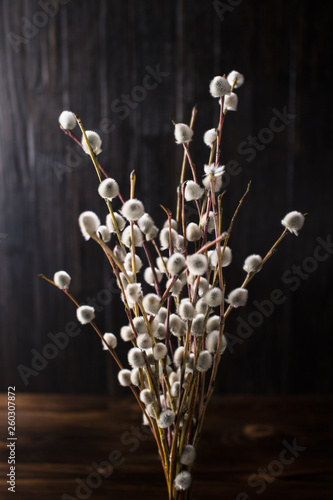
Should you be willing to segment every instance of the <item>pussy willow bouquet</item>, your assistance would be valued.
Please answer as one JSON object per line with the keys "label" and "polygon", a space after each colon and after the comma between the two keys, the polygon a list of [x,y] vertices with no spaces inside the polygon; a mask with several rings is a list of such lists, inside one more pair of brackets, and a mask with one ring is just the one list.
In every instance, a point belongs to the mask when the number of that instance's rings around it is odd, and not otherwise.
{"label": "pussy willow bouquet", "polygon": [[[226,320],[234,309],[245,305],[248,298],[247,286],[271,256],[288,231],[297,234],[304,222],[304,214],[295,211],[286,215],[282,221],[283,232],[264,257],[254,254],[247,257],[244,263],[245,278],[238,288],[228,291],[223,269],[232,263],[232,253],[229,242],[236,217],[249,190],[249,185],[229,221],[222,220],[223,184],[224,166],[220,165],[220,149],[222,129],[227,113],[237,110],[238,98],[234,91],[244,83],[244,76],[234,70],[227,76],[216,76],[210,83],[210,94],[219,100],[220,114],[218,126],[207,131],[204,136],[204,143],[210,148],[208,164],[204,166],[203,172],[196,172],[188,146],[192,140],[196,109],[192,111],[191,124],[174,123],[175,140],[184,150],[175,214],[164,207],[166,221],[161,231],[156,227],[152,218],[145,210],[143,202],[135,197],[135,172],[131,173],[129,199],[121,194],[117,181],[109,176],[98,161],[102,140],[96,132],[84,129],[81,120],[71,111],[63,111],[59,118],[61,129],[78,143],[91,159],[98,177],[98,194],[106,201],[107,213],[105,225],[93,211],[84,211],[79,217],[79,225],[85,240],[93,239],[100,246],[109,262],[120,290],[127,321],[118,334],[102,333],[94,321],[95,313],[93,306],[79,304],[69,291],[71,277],[64,271],[55,272],[53,281],[43,277],[62,290],[76,304],[79,323],[91,325],[119,367],[118,379],[121,386],[128,387],[132,392],[143,414],[143,423],[149,426],[156,441],[162,463],[170,499],[189,499],[192,479],[192,472],[207,407],[213,393],[219,365],[227,344],[224,334]],[[118,337],[128,344],[128,366],[123,366],[117,354]],[[79,140],[72,131],[78,123],[82,136]],[[186,203],[191,205],[192,221],[187,220]],[[119,211],[114,210],[114,201],[117,197],[122,205]],[[191,178],[185,181],[187,170]]]}

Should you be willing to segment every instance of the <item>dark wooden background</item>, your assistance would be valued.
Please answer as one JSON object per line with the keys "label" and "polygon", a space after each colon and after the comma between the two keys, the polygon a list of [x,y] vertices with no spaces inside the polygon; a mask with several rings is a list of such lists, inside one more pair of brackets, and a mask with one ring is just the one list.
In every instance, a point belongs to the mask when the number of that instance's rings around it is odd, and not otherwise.
{"label": "dark wooden background", "polygon": [[[242,262],[252,252],[264,253],[281,231],[280,219],[293,208],[310,214],[299,237],[289,236],[265,270],[251,284],[249,305],[239,312],[244,319],[256,308],[252,300],[264,301],[276,287],[288,297],[249,339],[224,356],[218,386],[219,392],[280,393],[328,393],[332,382],[332,255],[306,276],[294,292],[281,276],[295,264],[303,267],[306,258],[312,257],[320,236],[325,242],[332,233],[332,52],[331,1],[245,0],[225,12],[221,21],[212,1],[106,1],[70,0],[53,16],[37,16],[43,10],[37,1],[0,0],[0,248],[1,260],[0,283],[1,333],[0,364],[1,390],[13,384],[21,391],[113,393],[119,389],[114,382],[115,368],[92,331],[87,327],[39,373],[29,378],[27,387],[16,370],[19,364],[31,367],[32,348],[40,352],[49,341],[48,334],[63,331],[68,321],[75,320],[75,310],[62,294],[37,277],[40,272],[52,277],[54,272],[64,268],[72,275],[74,295],[82,302],[107,286],[111,275],[102,255],[92,242],[83,242],[76,221],[81,210],[94,209],[102,216],[106,212],[96,193],[97,181],[88,157],[78,156],[79,149],[59,130],[57,119],[62,109],[71,109],[80,115],[86,127],[103,131],[102,165],[119,181],[122,191],[127,194],[129,172],[137,170],[137,192],[158,223],[164,219],[159,203],[173,207],[182,154],[174,142],[171,119],[188,122],[193,104],[197,103],[198,113],[192,152],[199,171],[208,158],[201,134],[218,123],[218,107],[207,91],[211,77],[235,69],[245,74],[246,84],[239,89],[239,112],[228,115],[223,135],[223,163],[233,159],[240,163],[243,173],[233,178],[225,198],[225,216],[227,221],[251,178],[252,188],[234,230],[231,244],[235,260],[226,273],[230,289],[238,285],[243,277]],[[249,162],[237,149],[239,144],[269,125],[274,108],[282,112],[284,107],[297,117]],[[141,84],[149,66],[169,74],[123,120],[111,108],[112,102]],[[113,295],[111,303],[96,318],[102,330],[117,332],[124,319],[118,294]],[[15,52],[10,33],[24,37],[28,43],[18,43]],[[66,159],[69,146],[77,154],[69,169]],[[238,311],[227,330],[234,333]],[[28,22],[45,24],[35,32]],[[68,167],[60,176],[59,165]],[[125,358],[125,349],[120,346],[121,357]],[[106,127],[112,120],[113,131]]]}

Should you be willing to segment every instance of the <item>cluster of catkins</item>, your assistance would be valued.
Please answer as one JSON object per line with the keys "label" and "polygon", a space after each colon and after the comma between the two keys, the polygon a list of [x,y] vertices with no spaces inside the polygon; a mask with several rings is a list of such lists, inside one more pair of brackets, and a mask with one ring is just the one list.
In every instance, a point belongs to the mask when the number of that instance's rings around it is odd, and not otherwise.
{"label": "cluster of catkins", "polygon": [[[242,287],[234,289],[225,297],[218,277],[219,267],[228,267],[232,261],[232,249],[221,241],[218,246],[207,244],[220,236],[212,208],[207,202],[208,196],[215,197],[221,189],[224,167],[213,163],[204,166],[202,183],[192,180],[185,181],[182,192],[186,202],[191,203],[198,212],[197,222],[187,222],[184,235],[182,223],[169,217],[160,231],[140,200],[133,198],[123,203],[119,212],[109,212],[103,225],[95,213],[88,210],[79,216],[79,224],[84,238],[97,237],[106,244],[115,239],[112,254],[117,271],[116,275],[129,321],[120,331],[120,338],[129,344],[128,359],[129,368],[122,368],[117,375],[121,386],[131,386],[139,390],[139,397],[145,408],[144,423],[148,425],[150,419],[154,419],[160,429],[173,429],[187,376],[195,371],[203,373],[211,370],[218,348],[220,356],[228,345],[221,333],[221,307],[224,301],[234,308],[246,305],[249,291]],[[240,73],[233,71],[226,77],[217,76],[210,82],[210,91],[213,97],[219,98],[224,112],[237,110],[238,97],[233,91],[243,83],[244,79]],[[191,482],[190,472],[186,469],[195,460],[195,448],[186,442],[178,461],[182,466],[174,481],[175,489],[186,490]],[[115,179],[106,178],[99,184],[98,194],[109,203],[119,195],[119,187]],[[174,133],[177,144],[187,145],[192,140],[193,130],[186,124],[176,123]],[[300,212],[292,212],[283,219],[282,224],[296,234],[303,224],[304,218]],[[250,255],[244,262],[244,270],[247,274],[260,271],[262,261],[261,255]],[[77,309],[77,318],[83,324],[92,322],[96,313],[92,306],[83,305]],[[101,152],[101,139],[95,131],[86,131],[86,137],[95,156]],[[70,130],[75,127],[77,122],[74,114],[65,110],[60,116],[59,121],[63,129]],[[54,283],[62,289],[69,288],[70,276],[62,270],[54,275]],[[116,350],[119,337],[111,333],[104,333],[104,348]],[[205,132],[204,141],[211,149],[216,146],[218,130],[212,129]],[[143,246],[150,251],[147,265],[143,261]],[[89,155],[86,139],[82,136],[82,148]],[[200,212],[204,198],[208,209]]]}

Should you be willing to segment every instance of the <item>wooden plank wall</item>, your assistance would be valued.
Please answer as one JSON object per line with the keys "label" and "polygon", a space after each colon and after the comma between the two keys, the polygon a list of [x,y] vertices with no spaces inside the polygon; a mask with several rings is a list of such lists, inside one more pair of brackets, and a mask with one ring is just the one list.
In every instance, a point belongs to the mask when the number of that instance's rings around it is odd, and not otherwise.
{"label": "wooden plank wall", "polygon": [[[243,172],[231,179],[225,199],[225,219],[227,223],[249,180],[253,180],[251,192],[234,229],[232,242],[234,261],[226,274],[230,289],[243,279],[242,262],[249,253],[265,253],[281,230],[280,219],[293,208],[310,214],[300,237],[289,236],[271,262],[250,286],[250,303],[232,321],[227,330],[235,335],[241,316],[247,322],[250,314],[269,297],[273,289],[279,289],[287,301],[274,307],[270,317],[263,320],[250,337],[225,354],[218,384],[219,392],[329,392],[331,385],[332,255],[322,246],[320,261],[313,257],[320,241],[329,241],[332,233],[332,172],[331,121],[332,55],[331,2],[272,0],[224,1],[184,0],[163,2],[63,0],[56,2],[2,0],[0,22],[0,246],[1,262],[0,279],[1,337],[0,362],[1,390],[14,383],[21,391],[88,392],[116,392],[115,368],[89,328],[85,328],[41,370],[23,380],[16,369],[20,364],[30,368],[35,348],[39,353],[50,341],[48,333],[63,332],[69,321],[75,320],[75,311],[65,296],[37,277],[39,272],[51,276],[62,267],[72,275],[73,293],[81,303],[109,285],[111,272],[95,244],[83,241],[77,225],[78,213],[89,208],[104,216],[104,206],[96,195],[96,178],[91,164],[58,128],[57,118],[63,108],[78,112],[87,128],[102,130],[103,142],[102,164],[119,182],[123,193],[127,194],[129,173],[135,168],[137,175],[137,193],[159,224],[164,218],[159,203],[173,208],[182,155],[180,147],[175,145],[171,120],[188,122],[193,104],[198,104],[198,113],[192,150],[199,173],[209,156],[201,138],[204,131],[218,124],[218,105],[209,95],[208,84],[212,76],[236,69],[244,73],[247,82],[239,91],[239,111],[228,115],[223,135],[223,162],[237,160]],[[118,295],[113,293],[111,302],[96,316],[102,330],[117,332],[124,319]],[[148,90],[145,98],[119,111],[120,101],[144,81],[146,74],[157,68],[163,74],[155,89]],[[263,132],[277,113],[297,115],[277,133]],[[249,135],[266,140],[256,144],[254,160],[248,149]],[[125,348],[120,346],[120,356],[125,359]],[[291,280],[301,271],[303,277]]]}

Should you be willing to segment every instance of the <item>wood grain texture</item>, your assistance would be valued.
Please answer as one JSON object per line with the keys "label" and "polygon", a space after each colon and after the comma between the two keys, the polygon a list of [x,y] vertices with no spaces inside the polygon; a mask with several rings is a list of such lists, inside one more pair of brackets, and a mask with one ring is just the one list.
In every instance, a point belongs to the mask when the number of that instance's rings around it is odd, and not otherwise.
{"label": "wood grain texture", "polygon": [[[235,335],[240,315],[245,321],[257,307],[253,300],[265,301],[274,289],[279,289],[287,299],[276,307],[247,340],[235,346],[234,353],[226,352],[217,388],[224,392],[328,392],[332,386],[332,256],[311,264],[318,237],[326,241],[332,230],[332,152],[331,143],[332,31],[330,25],[331,2],[275,0],[269,1],[247,0],[225,13],[221,22],[212,2],[184,0],[161,2],[71,0],[33,34],[26,27],[37,22],[41,6],[36,0],[1,0],[0,5],[0,251],[1,261],[0,284],[0,387],[15,384],[22,390],[68,392],[117,392],[114,381],[115,367],[101,350],[99,341],[87,327],[40,372],[30,377],[26,387],[16,369],[20,363],[30,368],[34,349],[40,352],[49,341],[48,333],[63,332],[68,321],[75,320],[75,311],[66,298],[36,276],[41,273],[51,276],[59,269],[66,269],[73,277],[73,293],[82,303],[109,285],[110,271],[95,244],[83,242],[77,224],[78,213],[89,208],[104,216],[104,208],[96,193],[96,177],[88,159],[59,130],[57,120],[60,111],[68,107],[79,114],[87,128],[104,129],[101,162],[119,182],[123,193],[127,194],[130,170],[137,170],[137,193],[159,224],[163,219],[160,203],[173,208],[182,154],[174,142],[171,120],[188,121],[194,103],[199,106],[192,152],[199,171],[209,158],[201,139],[203,132],[217,124],[218,107],[207,91],[211,77],[236,68],[246,75],[246,83],[239,91],[239,111],[227,117],[222,146],[222,162],[236,160],[243,172],[232,178],[225,201],[225,226],[249,180],[253,181],[250,194],[235,227],[231,243],[235,261],[226,274],[229,290],[243,280],[242,262],[249,253],[265,253],[280,232],[280,220],[291,208],[310,213],[300,237],[290,237],[250,287],[250,304],[232,319],[227,330]],[[254,160],[238,146],[269,126],[275,109],[282,113],[284,108],[296,117],[257,153]],[[148,67],[157,68],[168,75],[124,116],[112,106],[144,81]],[[97,321],[102,330],[117,332],[124,321],[118,294],[113,293],[111,302],[98,313]],[[10,42],[11,32],[26,39],[15,50]],[[293,282],[293,265],[299,266],[305,277]],[[114,129],[108,132],[106,119],[113,121]],[[125,360],[125,347],[119,347],[120,355]],[[60,176],[59,167],[67,170]]]}
{"label": "wood grain texture", "polygon": [[[333,464],[331,452],[333,441],[331,416],[333,408],[332,397],[326,396],[238,396],[213,397],[199,447],[194,476],[193,500],[228,498],[235,499],[243,492],[251,498],[295,500],[301,498],[305,500],[327,500],[332,498],[333,488]],[[98,488],[92,488],[90,499],[116,498],[121,500],[166,498],[163,475],[152,436],[147,437],[140,429],[140,437],[134,437],[133,430],[140,428],[139,409],[128,399],[115,400],[105,396],[39,395],[26,394],[17,396],[17,491],[15,497],[19,500],[30,500],[37,497],[58,500],[66,492],[69,498],[75,498],[76,478],[86,482],[88,474],[96,471],[93,461],[98,465],[109,460],[110,453],[118,450],[124,462],[115,467],[109,478],[104,480]],[[5,500],[12,498],[12,493],[7,492],[4,477],[8,468],[5,448],[7,395],[1,395],[0,401],[1,459],[0,465],[1,477],[0,482],[1,498]],[[281,470],[272,482],[267,481],[265,490],[259,495],[259,484],[249,485],[248,479],[260,469],[265,469],[268,479],[272,479],[272,472]],[[281,459],[292,463],[277,466],[286,442],[303,448],[293,462],[291,452],[286,452]],[[120,456],[113,456],[119,464]],[[252,484],[259,477],[252,477]]]}

